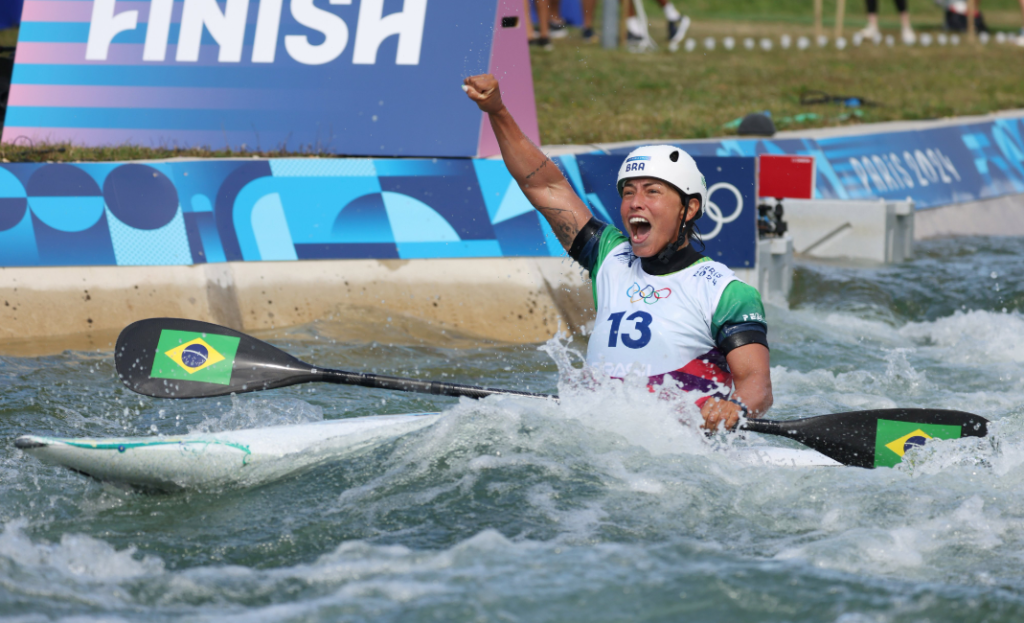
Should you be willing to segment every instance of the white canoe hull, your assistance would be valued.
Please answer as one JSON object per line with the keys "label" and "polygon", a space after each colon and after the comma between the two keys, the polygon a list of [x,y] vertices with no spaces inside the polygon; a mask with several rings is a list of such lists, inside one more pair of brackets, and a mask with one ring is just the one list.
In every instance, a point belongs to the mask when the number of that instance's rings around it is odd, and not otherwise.
{"label": "white canoe hull", "polygon": [[431,425],[439,418],[439,414],[412,414],[375,416],[175,437],[78,438],[66,439],[37,436],[23,436],[16,440],[17,447],[42,461],[71,469],[103,481],[163,490],[257,484],[278,479],[357,452]]}
{"label": "white canoe hull", "polygon": [[[384,415],[174,437],[76,438],[55,438],[40,436],[21,436],[16,441],[16,447],[45,462],[65,467],[103,481],[161,490],[255,485],[279,479],[383,443],[433,424],[441,414]],[[737,461],[745,464],[790,467],[839,466],[837,462],[815,451],[785,448],[763,447],[734,449]]]}

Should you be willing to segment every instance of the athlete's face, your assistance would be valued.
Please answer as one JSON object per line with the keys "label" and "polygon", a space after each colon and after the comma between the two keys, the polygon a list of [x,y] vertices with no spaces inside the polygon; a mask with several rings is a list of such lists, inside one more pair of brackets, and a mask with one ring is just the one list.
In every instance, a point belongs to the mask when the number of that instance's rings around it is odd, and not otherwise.
{"label": "athlete's face", "polygon": [[[621,206],[621,216],[631,243],[634,255],[638,257],[651,257],[656,255],[668,245],[676,241],[685,216],[681,196],[672,186],[654,178],[635,178],[627,181],[624,185]],[[690,219],[694,216],[699,208],[699,200],[693,199],[688,210]]]}

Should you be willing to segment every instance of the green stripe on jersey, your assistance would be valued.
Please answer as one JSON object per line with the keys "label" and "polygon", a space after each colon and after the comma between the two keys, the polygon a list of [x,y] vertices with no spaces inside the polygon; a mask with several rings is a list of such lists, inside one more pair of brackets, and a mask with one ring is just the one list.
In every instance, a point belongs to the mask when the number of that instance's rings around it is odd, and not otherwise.
{"label": "green stripe on jersey", "polygon": [[629,243],[628,239],[622,232],[612,225],[608,225],[602,233],[598,245],[598,249],[597,258],[594,266],[590,273],[592,284],[592,292],[596,309],[598,305],[598,297],[596,285],[596,278],[604,261],[613,249],[624,242]]}
{"label": "green stripe on jersey", "polygon": [[763,304],[759,293],[757,289],[741,281],[733,281],[727,285],[723,292],[713,317],[711,331],[713,339],[717,339],[719,330],[726,324],[735,324],[753,322],[759,323],[767,328]]}

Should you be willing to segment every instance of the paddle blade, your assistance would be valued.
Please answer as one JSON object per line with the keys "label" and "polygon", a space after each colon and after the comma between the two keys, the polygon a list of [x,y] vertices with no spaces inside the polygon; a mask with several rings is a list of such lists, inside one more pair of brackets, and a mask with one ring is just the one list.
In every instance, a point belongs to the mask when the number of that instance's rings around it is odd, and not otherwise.
{"label": "paddle blade", "polygon": [[958,439],[964,437],[984,437],[987,433],[987,420],[980,416],[960,411],[931,409],[908,409],[875,410],[832,414],[787,421],[749,420],[744,428],[751,431],[779,435],[795,440],[846,465],[869,468],[894,466],[902,461],[905,452],[916,446],[923,445],[931,439]]}
{"label": "paddle blade", "polygon": [[231,329],[210,323],[184,319],[156,318],[132,323],[121,332],[115,347],[115,365],[120,378],[129,389],[140,394],[163,398],[189,398],[210,397],[268,389],[321,379],[319,374],[309,365],[266,343]]}

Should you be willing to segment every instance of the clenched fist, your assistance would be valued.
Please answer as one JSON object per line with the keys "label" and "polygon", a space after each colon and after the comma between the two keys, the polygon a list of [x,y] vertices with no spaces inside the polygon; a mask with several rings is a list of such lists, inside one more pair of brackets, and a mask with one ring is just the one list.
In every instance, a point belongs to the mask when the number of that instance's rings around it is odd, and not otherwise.
{"label": "clenched fist", "polygon": [[504,108],[498,82],[495,76],[488,74],[466,77],[462,88],[473,101],[477,103],[478,107],[483,111],[491,114],[500,112]]}

